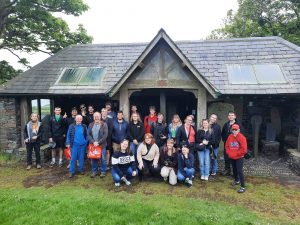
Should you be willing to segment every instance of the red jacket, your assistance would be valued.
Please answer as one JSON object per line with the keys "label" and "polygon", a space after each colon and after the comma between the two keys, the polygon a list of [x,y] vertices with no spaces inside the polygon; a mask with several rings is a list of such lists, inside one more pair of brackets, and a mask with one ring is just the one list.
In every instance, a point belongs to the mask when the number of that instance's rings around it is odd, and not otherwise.
{"label": "red jacket", "polygon": [[236,137],[232,134],[230,134],[226,142],[225,146],[226,152],[228,155],[230,159],[234,159],[234,160],[238,159],[243,158],[247,151],[247,141],[244,135],[240,133],[238,133]]}
{"label": "red jacket", "polygon": [[153,117],[149,117],[151,116],[149,115],[144,118],[144,128],[145,134],[147,133],[151,133],[151,128],[154,123],[156,123],[157,119],[156,112]]}

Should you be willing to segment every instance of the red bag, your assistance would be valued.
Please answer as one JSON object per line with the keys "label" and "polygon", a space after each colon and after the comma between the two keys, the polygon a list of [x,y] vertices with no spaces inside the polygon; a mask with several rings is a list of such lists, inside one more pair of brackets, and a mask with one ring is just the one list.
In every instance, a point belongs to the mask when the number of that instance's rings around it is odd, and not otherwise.
{"label": "red bag", "polygon": [[67,160],[70,160],[71,158],[71,151],[70,147],[66,147],[64,150],[64,154]]}
{"label": "red bag", "polygon": [[102,155],[102,146],[99,146],[95,147],[94,144],[89,144],[88,147],[88,155],[87,155],[89,159],[100,159]]}

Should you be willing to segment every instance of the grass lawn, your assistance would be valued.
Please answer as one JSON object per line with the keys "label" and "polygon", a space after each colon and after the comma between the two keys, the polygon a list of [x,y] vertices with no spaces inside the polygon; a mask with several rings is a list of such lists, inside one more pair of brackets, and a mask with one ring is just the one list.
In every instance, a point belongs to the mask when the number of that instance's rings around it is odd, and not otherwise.
{"label": "grass lawn", "polygon": [[189,189],[182,185],[172,187],[158,180],[141,182],[134,181],[132,187],[126,187],[114,188],[110,174],[103,179],[96,178],[92,180],[87,172],[85,176],[76,175],[75,179],[69,180],[65,168],[44,168],[40,170],[33,169],[27,172],[20,163],[3,164],[0,157],[0,224],[119,224],[232,224],[300,224],[300,187],[281,185],[277,180],[257,177],[247,177],[247,191],[243,194],[238,194],[235,189],[230,186],[230,179],[223,177],[218,177],[213,181],[205,183],[196,178],[193,187]]}

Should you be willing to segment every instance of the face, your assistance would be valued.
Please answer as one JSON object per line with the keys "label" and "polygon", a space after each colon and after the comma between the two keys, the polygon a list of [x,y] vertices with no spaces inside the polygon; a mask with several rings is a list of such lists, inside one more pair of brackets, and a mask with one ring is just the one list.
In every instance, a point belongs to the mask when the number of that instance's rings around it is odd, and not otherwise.
{"label": "face", "polygon": [[188,154],[189,153],[189,149],[185,147],[182,148],[182,153],[184,154]]}
{"label": "face", "polygon": [[61,109],[59,108],[55,108],[54,112],[56,116],[57,115],[60,115],[61,113]]}
{"label": "face", "polygon": [[107,110],[108,109],[104,108],[101,110],[101,113],[102,117],[106,118],[107,114]]}
{"label": "face", "polygon": [[210,122],[212,123],[216,123],[217,119],[217,116],[214,114],[210,116]]}
{"label": "face", "polygon": [[179,122],[179,118],[178,117],[174,117],[173,120],[176,124],[177,123]]}
{"label": "face", "polygon": [[210,126],[209,125],[208,120],[207,122],[206,120],[202,122],[203,128],[206,129]]}
{"label": "face", "polygon": [[89,113],[93,114],[92,113],[94,112],[94,108],[91,106],[89,106],[88,109]]}
{"label": "face", "polygon": [[191,125],[193,121],[191,117],[189,115],[186,119],[185,123],[188,125]]}
{"label": "face", "polygon": [[132,114],[132,117],[133,121],[137,121],[138,119],[138,115],[136,114]]}
{"label": "face", "polygon": [[155,110],[151,108],[150,110],[149,110],[151,115],[153,115],[155,112]]}
{"label": "face", "polygon": [[117,119],[120,120],[124,119],[123,118],[123,113],[118,113],[117,115]]}
{"label": "face", "polygon": [[32,121],[35,122],[39,119],[38,118],[37,114],[33,113],[30,118],[31,118]]}
{"label": "face", "polygon": [[137,107],[133,105],[131,108],[131,111],[136,112],[137,111]]}
{"label": "face", "polygon": [[238,129],[239,130],[233,129],[231,131],[234,136],[235,136],[241,131]]}
{"label": "face", "polygon": [[109,111],[111,110],[111,106],[109,104],[104,107],[108,110],[106,111]]}
{"label": "face", "polygon": [[99,122],[100,122],[101,117],[100,113],[94,113],[93,118],[94,118],[94,122],[98,123]]}
{"label": "face", "polygon": [[163,115],[158,115],[157,119],[159,120],[157,121],[161,123],[162,122],[164,118]]}
{"label": "face", "polygon": [[80,124],[82,121],[82,116],[81,115],[77,115],[75,118],[76,124]]}
{"label": "face", "polygon": [[128,141],[123,141],[120,146],[121,146],[122,151],[123,150],[126,150],[128,147]]}
{"label": "face", "polygon": [[77,115],[78,114],[77,110],[72,110],[71,113],[73,117]]}
{"label": "face", "polygon": [[83,104],[82,106],[81,104],[80,109],[82,111],[86,110],[86,108]]}
{"label": "face", "polygon": [[145,138],[145,143],[147,144],[151,144],[152,138],[148,137]]}
{"label": "face", "polygon": [[169,149],[173,149],[174,143],[170,141],[168,141],[167,144],[167,148]]}
{"label": "face", "polygon": [[236,115],[233,113],[229,113],[228,116],[228,120],[230,121],[234,121],[236,119]]}

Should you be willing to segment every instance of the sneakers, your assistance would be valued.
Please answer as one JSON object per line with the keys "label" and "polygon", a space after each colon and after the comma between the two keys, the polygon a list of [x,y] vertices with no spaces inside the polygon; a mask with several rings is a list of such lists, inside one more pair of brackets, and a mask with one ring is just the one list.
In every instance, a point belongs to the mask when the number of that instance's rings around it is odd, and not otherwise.
{"label": "sneakers", "polygon": [[69,178],[73,178],[74,176],[74,174],[73,173],[69,173]]}
{"label": "sneakers", "polygon": [[86,174],[82,171],[78,173],[81,175],[82,175]]}
{"label": "sneakers", "polygon": [[63,162],[61,161],[59,161],[59,165],[58,163],[59,167],[63,167]]}
{"label": "sneakers", "polygon": [[41,169],[41,165],[39,164],[37,164],[36,168],[39,169]]}
{"label": "sneakers", "polygon": [[205,176],[203,175],[202,174],[200,179],[203,180],[205,179]]}
{"label": "sneakers", "polygon": [[115,187],[120,187],[120,183],[115,183]]}
{"label": "sneakers", "polygon": [[26,168],[26,170],[30,170],[31,169],[31,165],[28,165]]}
{"label": "sneakers", "polygon": [[55,161],[51,161],[50,163],[50,167],[52,167],[57,163]]}
{"label": "sneakers", "polygon": [[208,181],[208,176],[204,176],[204,180],[207,181]]}
{"label": "sneakers", "polygon": [[91,176],[89,177],[94,178],[96,177],[96,172],[92,172]]}
{"label": "sneakers", "polygon": [[101,171],[100,178],[104,178],[106,175],[106,173],[102,172]]}
{"label": "sneakers", "polygon": [[216,172],[212,172],[211,175],[212,176],[216,176]]}
{"label": "sneakers", "polygon": [[234,186],[241,184],[240,183],[240,181],[234,181],[234,183],[233,181],[231,185]]}
{"label": "sneakers", "polygon": [[185,181],[185,185],[187,185],[187,187],[190,187],[188,188],[192,187],[192,180],[191,180],[188,178],[186,178]]}
{"label": "sneakers", "polygon": [[131,182],[129,181],[125,178],[121,180],[128,186],[132,185],[131,184]]}
{"label": "sneakers", "polygon": [[244,193],[246,191],[244,187],[240,187],[237,191],[239,193]]}

